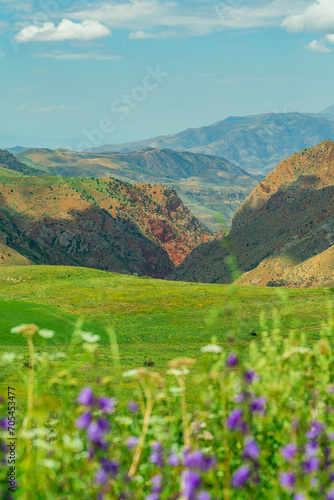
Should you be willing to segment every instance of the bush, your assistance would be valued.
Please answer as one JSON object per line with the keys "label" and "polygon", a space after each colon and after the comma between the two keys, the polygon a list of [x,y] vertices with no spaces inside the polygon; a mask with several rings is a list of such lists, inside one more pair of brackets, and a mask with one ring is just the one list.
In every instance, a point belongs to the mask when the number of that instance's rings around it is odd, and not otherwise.
{"label": "bush", "polygon": [[[199,359],[179,358],[171,361],[165,376],[145,368],[127,371],[121,377],[117,346],[110,332],[114,363],[110,376],[100,377],[97,359],[99,337],[76,328],[67,354],[58,353],[53,357],[46,352],[35,353],[36,339],[46,342],[54,333],[31,325],[22,325],[12,330],[13,335],[23,335],[27,340],[29,356],[28,402],[24,421],[16,430],[17,441],[16,486],[11,498],[23,500],[51,498],[82,499],[184,499],[189,500],[310,499],[334,498],[333,478],[334,474],[334,355],[331,345],[334,324],[331,317],[312,346],[305,336],[296,330],[284,335],[281,331],[278,312],[274,310],[275,324],[273,331],[268,331],[264,317],[262,332],[243,347],[235,337],[229,349],[218,344],[215,338],[201,349]],[[0,469],[1,498],[6,498],[8,465],[4,460],[12,419],[10,411],[8,420],[8,399],[1,399],[2,457]],[[96,388],[79,386],[72,372],[72,358],[78,350],[82,352],[82,366],[89,366],[96,377]],[[48,389],[57,398],[57,406],[34,409],[40,383],[46,378]],[[119,389],[126,379],[133,385],[135,399],[125,402]],[[1,358],[1,365],[16,362],[10,352]],[[62,369],[54,373],[54,360],[64,359]],[[196,388],[196,397],[191,400],[189,396],[190,388]],[[32,368],[38,364],[38,373]]]}

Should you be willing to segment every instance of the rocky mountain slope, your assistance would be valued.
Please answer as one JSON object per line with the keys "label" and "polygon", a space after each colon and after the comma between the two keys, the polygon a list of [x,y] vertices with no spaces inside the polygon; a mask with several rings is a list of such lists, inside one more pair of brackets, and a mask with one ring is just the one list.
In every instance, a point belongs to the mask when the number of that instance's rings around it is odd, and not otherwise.
{"label": "rocky mountain slope", "polygon": [[0,150],[0,168],[7,169],[18,172],[28,175],[46,175],[46,173],[37,169],[33,167],[28,166],[24,163],[20,162],[15,156],[6,150]]}
{"label": "rocky mountain slope", "polygon": [[167,148],[179,151],[188,151],[222,157],[245,170],[258,174],[264,175],[274,168],[278,163],[298,150],[314,146],[324,140],[334,140],[334,123],[320,114],[310,116],[296,112],[294,113],[273,113],[243,117],[231,117],[208,126],[194,129],[189,129],[174,135],[162,136],[133,143],[105,145],[91,150],[95,152],[108,152],[112,151],[127,152],[146,147]]}
{"label": "rocky mountain slope", "polygon": [[[15,255],[36,264],[78,265],[126,273],[135,273],[160,278],[168,276],[193,248],[205,241],[212,239],[211,233],[202,227],[197,220],[182,203],[175,192],[162,186],[142,184],[134,185],[112,179],[81,179],[50,177],[32,177],[0,167],[0,259],[5,261],[11,251],[16,251]],[[5,258],[1,259],[1,250]]]}
{"label": "rocky mountain slope", "polygon": [[215,212],[221,212],[229,225],[234,213],[239,205],[257,184],[261,178],[252,175],[222,158],[187,152],[177,152],[170,150],[161,150],[148,148],[128,153],[79,153],[62,149],[55,150],[45,149],[31,149],[17,155],[18,159],[30,167],[43,170],[48,173],[54,175],[77,177],[112,177],[131,182],[139,182],[160,183],[176,190],[182,200],[201,221],[213,231],[219,230],[220,226],[215,217]]}
{"label": "rocky mountain slope", "polygon": [[[245,274],[236,282],[242,284],[252,284],[290,286],[313,286],[327,283],[334,279],[333,264],[334,226],[334,142],[324,141],[318,146],[301,151],[282,162],[258,185],[241,205],[234,216],[230,238],[236,254],[240,270]],[[222,244],[212,242],[195,249],[173,274],[175,279],[197,280],[199,276],[208,276],[207,281],[226,282],[230,281],[230,271],[225,261],[227,253]]]}

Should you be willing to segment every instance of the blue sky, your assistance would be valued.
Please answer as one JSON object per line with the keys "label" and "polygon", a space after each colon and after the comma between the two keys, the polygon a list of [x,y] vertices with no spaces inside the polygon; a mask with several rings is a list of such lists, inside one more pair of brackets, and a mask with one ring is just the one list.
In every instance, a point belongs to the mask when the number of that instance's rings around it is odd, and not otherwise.
{"label": "blue sky", "polygon": [[269,112],[311,111],[317,112],[334,103],[334,0],[275,0],[266,2],[259,0],[196,1],[150,0],[119,1],[23,0],[0,0],[0,147],[22,146],[69,147],[80,150],[90,146],[131,141],[181,131],[187,128],[207,125],[231,115],[239,116]]}

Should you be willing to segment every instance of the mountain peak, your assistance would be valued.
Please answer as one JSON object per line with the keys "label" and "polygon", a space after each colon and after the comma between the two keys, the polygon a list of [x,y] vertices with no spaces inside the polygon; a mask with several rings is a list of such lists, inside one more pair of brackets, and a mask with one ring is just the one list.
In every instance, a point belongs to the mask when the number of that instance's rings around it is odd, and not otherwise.
{"label": "mountain peak", "polygon": [[332,105],[331,105],[322,111],[321,110],[321,114],[334,114],[334,104]]}

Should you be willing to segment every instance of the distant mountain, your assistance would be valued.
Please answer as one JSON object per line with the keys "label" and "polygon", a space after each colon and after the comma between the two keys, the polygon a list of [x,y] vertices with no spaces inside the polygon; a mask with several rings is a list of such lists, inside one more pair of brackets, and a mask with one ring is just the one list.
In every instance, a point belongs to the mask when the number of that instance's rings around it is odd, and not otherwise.
{"label": "distant mountain", "polygon": [[138,184],[132,185],[115,179],[77,179],[46,176],[30,177],[11,170],[0,168],[0,260],[0,264],[21,263],[85,266],[123,273],[135,273],[161,278],[169,275],[191,250],[203,242],[213,238],[212,234],[201,226],[198,221],[182,203],[174,191],[159,185]]}
{"label": "distant mountain", "polygon": [[332,105],[331,105],[321,112],[321,114],[334,114],[334,104]]}
{"label": "distant mountain", "polygon": [[7,169],[27,175],[46,175],[45,173],[40,171],[21,162],[12,154],[5,150],[0,150],[0,167],[6,169]]}
{"label": "distant mountain", "polygon": [[[236,254],[240,270],[244,273],[236,283],[245,284],[275,286],[322,286],[334,281],[334,142],[324,141],[318,146],[301,151],[282,162],[259,184],[239,207],[234,217],[229,238]],[[194,281],[229,282],[231,278],[230,270],[226,262],[227,253],[221,242],[216,241],[202,245],[194,250],[176,270],[173,275],[174,279]]]}
{"label": "distant mountain", "polygon": [[27,150],[17,155],[18,159],[30,167],[42,170],[52,175],[78,177],[112,177],[131,182],[146,182],[163,184],[176,190],[183,201],[201,221],[213,231],[220,230],[220,225],[214,217],[216,211],[222,213],[228,224],[241,201],[245,199],[261,178],[248,173],[223,158],[187,152],[178,152],[166,149],[162,150],[150,148],[128,153],[79,153],[62,149],[53,150],[47,149],[33,149]]}
{"label": "distant mountain", "polygon": [[314,146],[324,140],[334,140],[334,123],[319,114],[310,116],[295,112],[296,113],[277,114],[273,113],[243,117],[231,117],[202,128],[190,129],[174,135],[169,135],[132,143],[106,145],[90,150],[96,152],[128,152],[141,148],[152,147],[162,149],[167,148],[179,151],[186,151],[223,157],[235,165],[254,173],[263,175],[273,169],[278,163],[298,150]]}
{"label": "distant mountain", "polygon": [[3,149],[15,155],[30,148],[19,146],[15,146],[17,147],[5,148]]}

